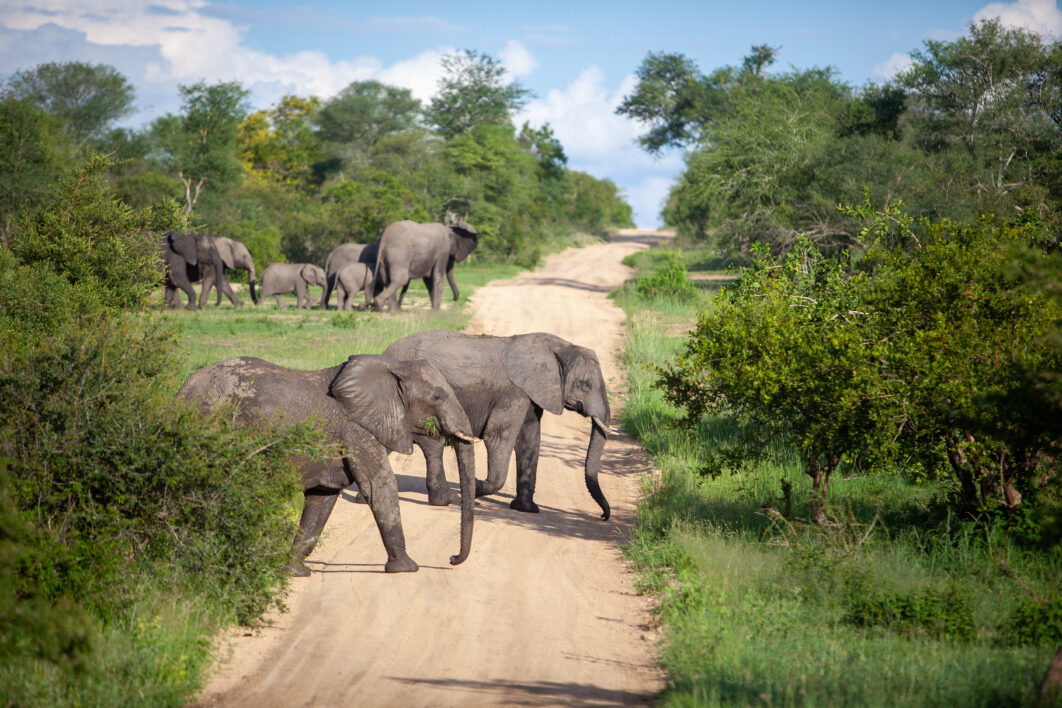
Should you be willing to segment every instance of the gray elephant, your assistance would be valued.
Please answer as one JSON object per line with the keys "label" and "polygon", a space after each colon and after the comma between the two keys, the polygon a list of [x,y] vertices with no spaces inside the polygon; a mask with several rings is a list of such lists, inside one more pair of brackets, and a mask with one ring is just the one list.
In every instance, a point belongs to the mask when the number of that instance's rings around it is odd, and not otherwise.
{"label": "gray elephant", "polygon": [[325,268],[327,283],[320,304],[321,309],[327,309],[331,294],[335,290],[339,291],[340,303],[348,297],[341,283],[337,282],[337,273],[346,265],[353,262],[363,262],[374,270],[377,257],[377,244],[346,243],[335,248],[326,259]]}
{"label": "gray elephant", "polygon": [[225,277],[223,260],[212,239],[201,234],[172,231],[161,235],[158,242],[158,252],[166,267],[165,294],[165,304],[171,307],[177,307],[179,303],[178,289],[183,290],[189,299],[186,309],[196,309],[196,295],[191,283],[199,281],[202,270],[208,267],[220,274],[217,278],[219,291],[224,290],[228,293],[232,292]]}
{"label": "gray elephant", "polygon": [[402,296],[396,297],[396,291],[401,287],[403,296],[410,280],[422,277],[429,293],[432,310],[440,309],[443,277],[448,280],[455,301],[460,297],[453,271],[455,263],[462,261],[470,255],[479,242],[477,232],[463,220],[449,226],[439,223],[422,224],[407,220],[393,223],[386,228],[380,238],[375,271],[374,302],[377,309],[400,309]]}
{"label": "gray elephant", "polygon": [[[255,290],[256,280],[256,274],[254,261],[249,251],[243,243],[226,237],[206,236],[212,240],[220,255],[224,266],[222,270],[226,275],[228,271],[239,269],[247,270],[250,295],[253,303],[257,304],[257,298]],[[227,284],[227,280],[218,276],[218,269],[209,263],[202,271],[203,282],[199,304],[200,310],[204,307],[207,299],[216,282],[218,287],[216,306],[220,306],[223,291],[235,307],[239,307],[240,303],[234,292]],[[220,286],[224,281],[225,287]]]}
{"label": "gray elephant", "polygon": [[296,292],[297,309],[302,309],[310,306],[311,301],[308,291],[308,285],[314,285],[324,287],[326,282],[325,270],[316,264],[298,263],[294,264],[284,263],[273,263],[262,272],[260,297],[259,304],[272,295],[275,299],[279,309],[282,305],[280,295],[284,293]]}
{"label": "gray elephant", "polygon": [[345,264],[336,275],[337,288],[339,295],[339,309],[346,310],[352,310],[354,297],[357,292],[364,292],[366,307],[371,302],[372,296],[374,265],[358,261]]}
{"label": "gray elephant", "polygon": [[461,484],[460,552],[449,560],[455,566],[469,557],[474,513],[474,463],[470,423],[448,384],[437,370],[424,361],[399,361],[375,355],[354,355],[341,365],[319,370],[293,370],[251,357],[233,358],[198,370],[181,386],[178,397],[209,410],[227,401],[237,401],[240,421],[251,426],[265,419],[282,424],[313,420],[324,426],[329,441],[342,444],[345,455],[338,459],[304,462],[301,467],[305,504],[300,521],[300,531],[294,540],[291,568],[296,575],[309,575],[303,560],[315,546],[341,490],[356,481],[373,514],[387,552],[386,572],[414,572],[419,566],[407,555],[399,510],[397,484],[387,456],[389,451],[411,454],[413,434],[430,438],[432,433],[454,436],[456,454],[470,469]]}
{"label": "gray elephant", "polygon": [[[611,511],[598,482],[602,452],[610,427],[610,410],[603,376],[595,352],[548,333],[536,333],[502,337],[468,335],[447,330],[431,330],[404,337],[389,346],[383,355],[403,360],[425,359],[437,368],[452,387],[471,422],[473,434],[483,439],[489,459],[486,481],[476,480],[476,497],[493,493],[503,486],[514,449],[516,454],[516,496],[509,507],[524,512],[539,512],[533,499],[540,445],[540,423],[543,410],[559,415],[567,408],[593,420],[583,473],[588,491],[602,509],[602,519],[608,519]],[[442,463],[442,442],[418,435],[413,437],[425,456],[428,465],[427,482],[430,503],[441,506],[450,503]]]}

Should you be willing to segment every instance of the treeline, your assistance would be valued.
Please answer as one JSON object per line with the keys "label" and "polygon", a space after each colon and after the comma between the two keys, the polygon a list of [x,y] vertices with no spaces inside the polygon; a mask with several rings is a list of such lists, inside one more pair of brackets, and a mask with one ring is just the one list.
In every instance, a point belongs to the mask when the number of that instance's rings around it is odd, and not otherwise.
{"label": "treeline", "polygon": [[543,240],[577,231],[599,233],[611,226],[631,226],[631,209],[614,183],[567,168],[567,155],[549,126],[515,128],[511,116],[531,95],[516,82],[508,82],[500,64],[488,55],[466,51],[446,57],[438,94],[425,106],[407,90],[373,81],[356,81],[327,101],[315,96],[284,96],[272,108],[252,109],[247,89],[236,82],[180,85],[181,109],[137,130],[113,127],[132,111],[135,95],[129,81],[110,66],[52,62],[18,72],[4,81],[0,103],[0,233],[9,242],[20,209],[38,206],[71,162],[93,153],[108,155],[119,162],[108,174],[111,193],[136,209],[174,198],[182,205],[190,227],[245,242],[261,267],[278,260],[319,262],[340,242],[373,242],[388,223],[405,218],[421,221],[465,219],[480,233],[476,257],[532,265],[538,258]]}
{"label": "treeline", "polygon": [[779,51],[766,45],[754,47],[740,66],[724,66],[706,74],[682,54],[650,54],[636,72],[640,81],[616,112],[647,122],[650,127],[640,141],[652,154],[672,147],[686,150],[686,167],[663,209],[666,222],[684,234],[704,238],[726,250],[746,251],[757,240],[783,252],[803,233],[824,251],[862,250],[868,246],[861,233],[863,221],[838,209],[838,204],[862,205],[865,185],[874,204],[885,206],[902,200],[906,212],[917,218],[967,220],[988,212],[1008,222],[1029,224],[1056,239],[1062,224],[1062,150],[1062,42],[1044,43],[1037,35],[984,20],[954,42],[931,40],[911,53],[912,65],[889,83],[850,87],[829,67],[770,72]]}
{"label": "treeline", "polygon": [[825,492],[832,474],[900,474],[917,481],[950,480],[958,509],[971,513],[1000,511],[1040,541],[1062,538],[1058,462],[1062,447],[1062,89],[1062,44],[985,20],[953,42],[929,40],[894,81],[853,91],[826,68],[769,73],[777,51],[760,45],[742,63],[703,75],[688,58],[651,53],[639,70],[640,83],[618,110],[651,125],[641,142],[651,152],[674,146],[686,148],[686,167],[663,212],[669,224],[748,263],[739,282],[705,308],[681,355],[661,372],[659,385],[695,426],[706,414],[740,421],[743,435],[704,454],[706,475],[745,465],[771,451],[795,451],[811,481],[811,517],[826,523]]}

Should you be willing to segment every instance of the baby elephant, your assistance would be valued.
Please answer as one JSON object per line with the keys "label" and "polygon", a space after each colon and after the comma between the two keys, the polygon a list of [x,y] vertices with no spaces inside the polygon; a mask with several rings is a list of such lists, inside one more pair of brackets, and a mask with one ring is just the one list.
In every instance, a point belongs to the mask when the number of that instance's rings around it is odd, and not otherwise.
{"label": "baby elephant", "polygon": [[316,285],[324,288],[326,283],[325,272],[321,267],[314,264],[298,263],[293,264],[283,263],[274,263],[267,267],[262,275],[259,303],[267,297],[272,295],[276,300],[278,308],[282,307],[280,294],[284,293],[295,292],[297,296],[297,309],[303,309],[304,304],[309,308],[310,302],[310,297],[308,293],[308,285]]}
{"label": "baby elephant", "polygon": [[319,370],[291,370],[254,357],[233,358],[198,370],[182,385],[177,396],[208,411],[227,401],[237,402],[240,422],[253,426],[267,420],[281,425],[314,420],[325,429],[328,441],[341,444],[344,453],[341,458],[303,461],[300,466],[305,502],[290,566],[295,575],[306,576],[310,572],[302,561],[314,547],[342,489],[356,482],[370,507],[387,552],[386,572],[413,572],[419,567],[407,554],[399,512],[397,482],[388,461],[388,451],[410,454],[414,435],[453,435],[456,454],[472,470],[461,482],[461,550],[449,560],[455,565],[464,561],[470,552],[474,507],[475,482],[471,426],[454,393],[440,373],[425,361],[400,361],[377,355],[354,355],[341,365]]}
{"label": "baby elephant", "polygon": [[368,307],[373,297],[374,274],[374,264],[359,262],[353,262],[345,265],[338,271],[336,277],[337,283],[341,286],[340,290],[341,294],[339,309],[348,310],[353,309],[353,300],[356,292],[363,291],[365,296],[365,306]]}

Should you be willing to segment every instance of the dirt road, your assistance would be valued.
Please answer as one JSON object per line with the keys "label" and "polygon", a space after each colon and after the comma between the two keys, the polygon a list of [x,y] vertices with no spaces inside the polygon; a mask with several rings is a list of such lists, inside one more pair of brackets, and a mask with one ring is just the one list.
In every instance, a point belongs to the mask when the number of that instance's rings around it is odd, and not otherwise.
{"label": "dirt road", "polygon": [[[633,593],[631,572],[617,547],[627,535],[644,470],[640,449],[624,434],[609,438],[602,463],[601,486],[612,506],[612,520],[605,521],[584,487],[582,469],[591,423],[576,413],[544,416],[536,498],[541,514],[523,514],[509,510],[516,475],[512,467],[502,492],[478,500],[472,554],[464,564],[452,568],[447,558],[458,549],[459,508],[428,506],[422,455],[390,456],[398,479],[408,552],[422,566],[418,573],[390,575],[381,572],[385,555],[369,510],[346,491],[334,510],[323,539],[308,560],[313,576],[294,580],[288,611],[257,632],[235,633],[227,640],[215,678],[199,698],[201,705],[252,706],[475,706],[489,705],[598,706],[647,704],[662,682],[654,663],[647,602]],[[472,332],[502,335],[545,330],[597,351],[611,392],[620,384],[615,361],[621,346],[624,314],[607,299],[607,292],[631,275],[620,259],[652,242],[654,235],[629,231],[605,243],[552,255],[538,270],[481,288],[473,299]],[[485,453],[477,444],[477,475],[485,475]],[[448,478],[456,480],[456,462],[447,449]]]}

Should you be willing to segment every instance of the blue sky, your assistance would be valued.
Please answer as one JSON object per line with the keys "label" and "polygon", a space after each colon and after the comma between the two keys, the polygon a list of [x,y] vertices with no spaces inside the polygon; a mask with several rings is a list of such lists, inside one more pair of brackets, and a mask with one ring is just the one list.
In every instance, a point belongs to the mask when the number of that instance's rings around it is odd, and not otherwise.
{"label": "blue sky", "polygon": [[0,0],[0,76],[44,62],[74,60],[112,64],[137,86],[138,112],[126,122],[138,128],[160,114],[179,109],[176,84],[237,79],[251,90],[254,107],[266,108],[287,92],[329,98],[353,80],[374,79],[409,88],[424,102],[430,99],[440,74],[439,58],[455,50],[472,49],[498,57],[513,76],[536,95],[516,120],[551,124],[565,148],[571,167],[617,182],[633,205],[638,226],[657,226],[660,202],[683,166],[677,151],[653,159],[633,143],[641,128],[613,111],[634,86],[633,74],[648,52],[681,52],[695,61],[703,71],[739,62],[752,45],[767,44],[781,48],[776,68],[833,66],[850,85],[887,80],[926,39],[955,39],[974,20],[993,16],[1053,38],[1062,35],[1062,14],[1056,0],[1018,0],[990,3],[980,0],[850,0],[710,2],[642,1],[638,3],[542,0],[532,3],[479,2],[435,3],[394,0],[390,3],[168,0]]}

